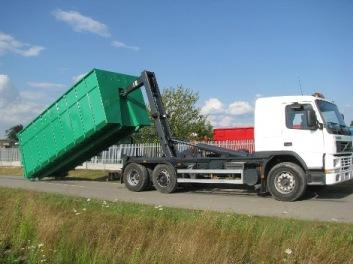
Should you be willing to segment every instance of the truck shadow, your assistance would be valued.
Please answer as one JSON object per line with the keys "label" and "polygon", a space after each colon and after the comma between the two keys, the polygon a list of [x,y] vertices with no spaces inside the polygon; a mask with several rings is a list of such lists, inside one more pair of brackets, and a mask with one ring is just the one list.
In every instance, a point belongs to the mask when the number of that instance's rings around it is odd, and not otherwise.
{"label": "truck shadow", "polygon": [[351,180],[350,182],[342,183],[337,185],[331,186],[310,186],[307,191],[306,195],[302,198],[305,199],[327,200],[329,199],[334,200],[344,198],[353,194],[353,183]]}
{"label": "truck shadow", "polygon": [[[221,184],[217,185],[213,184],[185,184],[180,187],[177,192],[182,193],[189,193],[210,194],[231,196],[235,196],[240,195],[240,196],[263,197],[271,197],[270,194],[260,195],[255,191],[253,187],[249,186],[237,185],[232,186]],[[333,186],[309,186],[306,193],[300,200],[338,200],[344,198],[348,196],[353,195],[353,182],[347,182],[349,183],[344,183]]]}
{"label": "truck shadow", "polygon": [[[259,196],[257,191],[252,186],[242,185],[213,184],[212,184],[180,184],[180,186],[177,190],[177,193],[194,193],[212,195],[237,196],[262,197],[272,197],[268,194],[260,195]],[[299,200],[338,200],[344,198],[348,196],[353,195],[353,181],[342,183],[337,185],[331,186],[308,186],[306,194]],[[113,175],[116,177],[112,177],[108,175],[97,178],[75,177],[66,176],[59,181],[86,181],[109,182],[120,182],[120,175]],[[152,186],[145,191],[151,191],[156,190]],[[59,179],[50,178],[45,179],[51,181],[56,181]]]}
{"label": "truck shadow", "polygon": [[256,197],[257,195],[257,191],[255,191],[254,187],[243,185],[231,185],[231,186],[227,184],[207,184],[201,183],[203,184],[183,184],[178,188],[177,192],[180,193],[187,193],[210,194],[218,195],[231,196],[238,196],[236,195],[245,196],[249,196]]}

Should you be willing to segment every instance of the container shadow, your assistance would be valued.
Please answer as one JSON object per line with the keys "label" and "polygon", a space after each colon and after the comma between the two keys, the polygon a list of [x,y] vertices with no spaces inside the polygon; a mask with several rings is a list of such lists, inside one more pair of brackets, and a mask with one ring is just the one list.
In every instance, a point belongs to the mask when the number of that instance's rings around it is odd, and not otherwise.
{"label": "container shadow", "polygon": [[107,182],[114,182],[119,181],[120,183],[120,177],[119,177],[107,175],[103,176],[94,178],[86,177],[72,176],[68,176],[60,178],[45,178],[46,181],[88,181]]}
{"label": "container shadow", "polygon": [[309,186],[309,187],[305,196],[304,199],[328,200],[338,200],[353,195],[353,181],[349,181],[351,182],[342,183],[337,185],[331,186]]}

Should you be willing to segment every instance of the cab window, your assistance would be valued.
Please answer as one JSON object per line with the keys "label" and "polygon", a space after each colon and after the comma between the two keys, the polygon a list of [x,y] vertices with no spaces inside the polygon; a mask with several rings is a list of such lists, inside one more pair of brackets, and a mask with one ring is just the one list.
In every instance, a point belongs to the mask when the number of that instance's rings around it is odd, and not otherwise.
{"label": "cab window", "polygon": [[286,106],[286,124],[287,128],[292,129],[296,129],[309,130],[306,112],[313,107],[309,104],[293,104],[291,105]]}

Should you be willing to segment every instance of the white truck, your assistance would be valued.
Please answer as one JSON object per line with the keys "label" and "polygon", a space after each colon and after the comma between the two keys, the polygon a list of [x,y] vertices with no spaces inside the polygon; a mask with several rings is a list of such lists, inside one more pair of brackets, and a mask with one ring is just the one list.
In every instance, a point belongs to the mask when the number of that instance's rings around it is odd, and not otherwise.
{"label": "white truck", "polygon": [[[346,181],[353,179],[353,172],[352,139],[350,130],[345,124],[343,117],[335,104],[326,100],[321,96],[289,96],[262,98],[257,100],[255,111],[255,149],[257,153],[278,153],[278,164],[268,166],[273,170],[280,170],[291,163],[300,167],[305,173],[305,183],[308,185],[331,185]],[[273,184],[268,184],[271,193],[275,195],[286,194],[293,188],[296,180],[294,175],[286,172],[276,175]],[[282,185],[288,181],[289,185]],[[273,177],[271,172],[269,177]]]}
{"label": "white truck", "polygon": [[[145,86],[148,99],[163,153],[163,157],[157,158],[135,157],[125,157],[122,180],[128,189],[135,191],[143,191],[152,183],[157,190],[164,193],[170,193],[175,191],[179,183],[189,183],[246,184],[254,187],[261,193],[270,193],[275,199],[285,201],[294,201],[300,198],[305,192],[308,185],[332,185],[353,179],[353,172],[352,139],[350,130],[345,124],[343,117],[335,104],[326,100],[319,94],[312,96],[290,96],[261,98],[256,101],[255,114],[255,152],[251,154],[222,148],[200,143],[194,144],[174,139],[169,128],[168,118],[163,105],[154,73],[144,71],[139,79],[130,85],[127,90],[120,93],[123,97],[138,88]],[[179,152],[176,147],[176,143],[183,143],[190,146],[189,151]]]}

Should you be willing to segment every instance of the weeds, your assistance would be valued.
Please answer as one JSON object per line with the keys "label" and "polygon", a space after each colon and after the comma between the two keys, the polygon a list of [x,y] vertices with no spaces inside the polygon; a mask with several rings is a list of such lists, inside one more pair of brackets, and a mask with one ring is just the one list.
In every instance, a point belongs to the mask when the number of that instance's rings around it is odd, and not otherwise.
{"label": "weeds", "polygon": [[[71,170],[66,177],[69,178],[87,180],[103,180],[107,178],[108,176],[108,172],[103,170],[95,170],[79,169],[77,170]],[[0,176],[2,175],[6,175],[6,176],[10,175],[15,176],[23,176],[23,172],[22,167],[8,167],[0,166]]]}
{"label": "weeds", "polygon": [[148,206],[131,203],[100,201],[88,198],[75,198],[59,195],[0,188],[0,263],[353,263],[353,225],[334,223],[301,221],[297,220],[248,216],[232,214],[168,208],[159,206]]}

